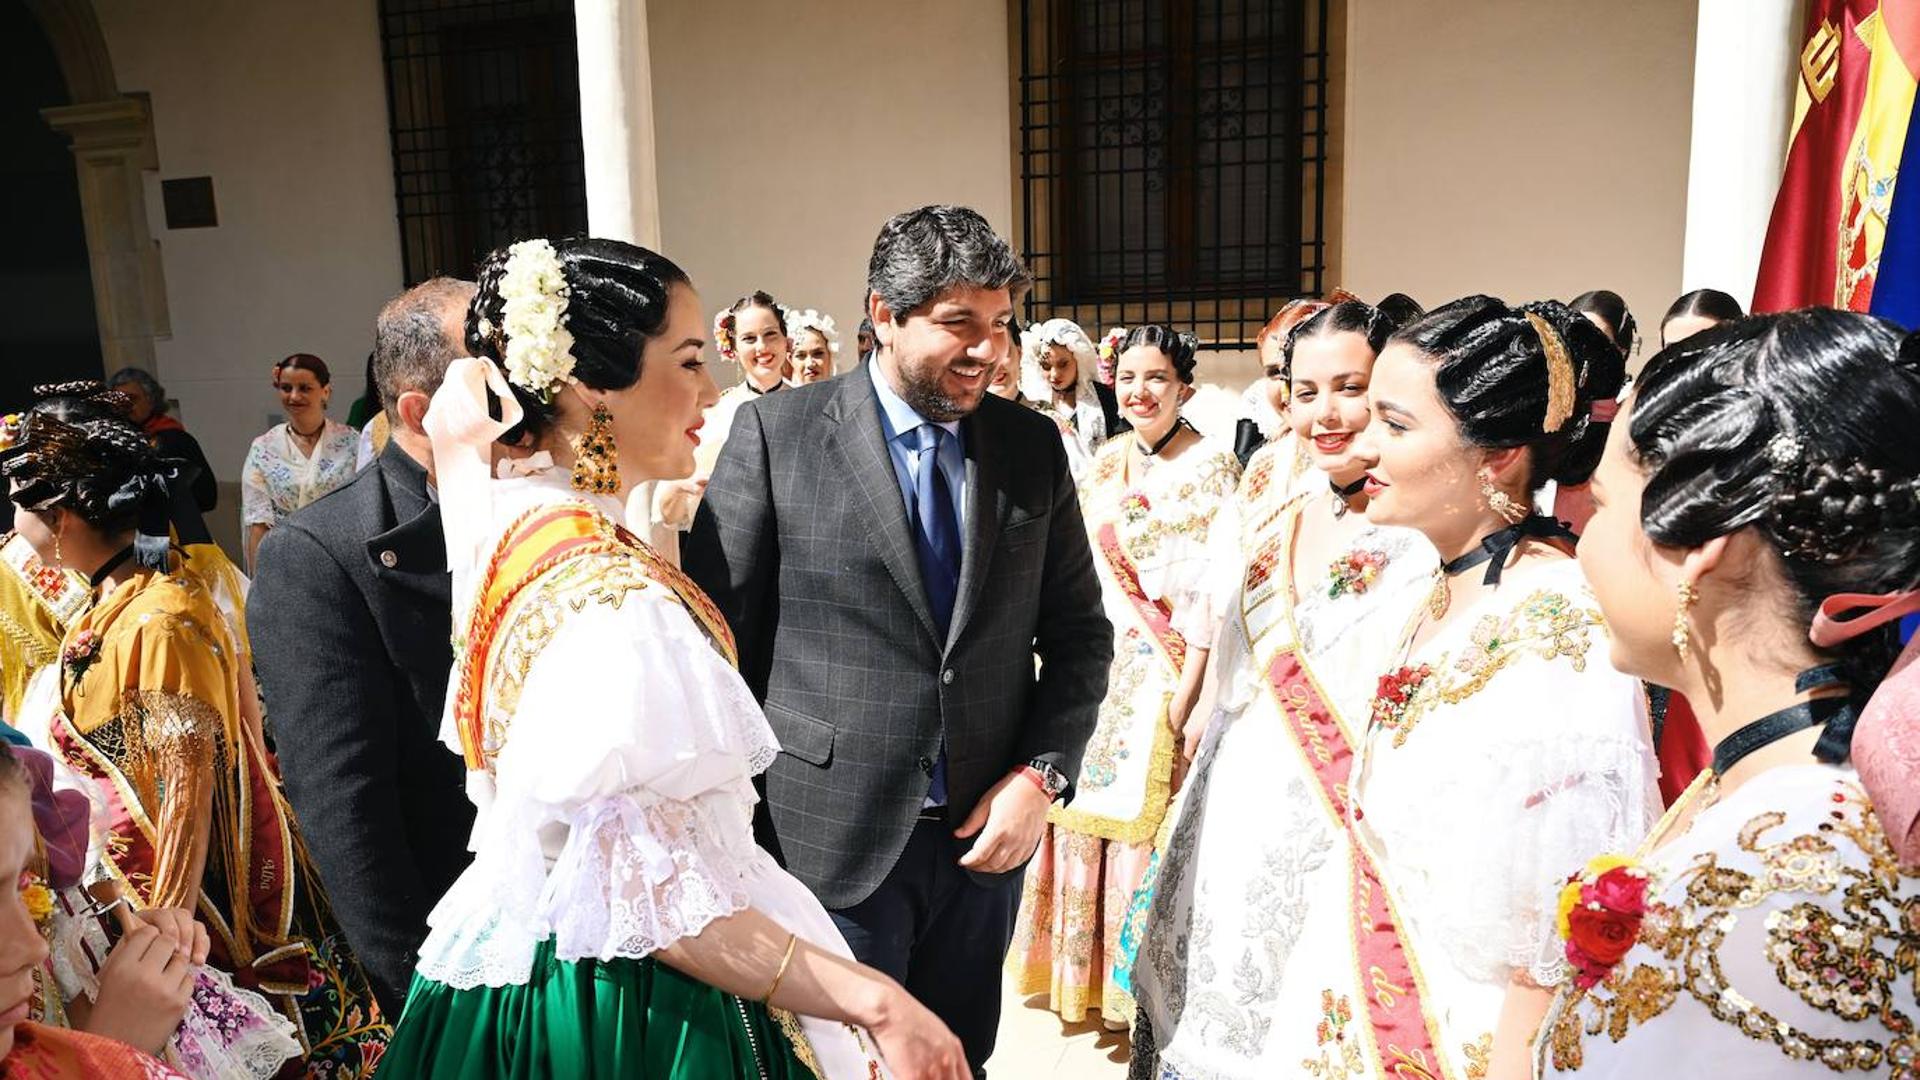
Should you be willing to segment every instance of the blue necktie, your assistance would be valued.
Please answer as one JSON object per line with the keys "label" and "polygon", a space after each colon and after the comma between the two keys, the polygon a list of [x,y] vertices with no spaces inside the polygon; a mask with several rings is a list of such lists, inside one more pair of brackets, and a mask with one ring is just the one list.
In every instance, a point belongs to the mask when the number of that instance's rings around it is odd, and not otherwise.
{"label": "blue necktie", "polygon": [[[943,641],[948,631],[957,594],[962,555],[962,543],[950,487],[939,464],[939,450],[949,433],[935,424],[926,423],[908,433],[909,445],[917,455],[913,508],[916,552],[929,605]],[[937,806],[947,802],[945,741],[935,764],[928,799]]]}

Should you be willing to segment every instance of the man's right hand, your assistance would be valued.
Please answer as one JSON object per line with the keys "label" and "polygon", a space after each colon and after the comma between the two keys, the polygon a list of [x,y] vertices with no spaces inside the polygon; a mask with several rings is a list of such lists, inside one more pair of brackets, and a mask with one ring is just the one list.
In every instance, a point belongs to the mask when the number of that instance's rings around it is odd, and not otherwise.
{"label": "man's right hand", "polygon": [[143,922],[128,932],[110,952],[100,970],[98,994],[84,1028],[90,1033],[115,1039],[157,1056],[162,1051],[187,1011],[194,983],[195,967],[188,952],[150,923]]}

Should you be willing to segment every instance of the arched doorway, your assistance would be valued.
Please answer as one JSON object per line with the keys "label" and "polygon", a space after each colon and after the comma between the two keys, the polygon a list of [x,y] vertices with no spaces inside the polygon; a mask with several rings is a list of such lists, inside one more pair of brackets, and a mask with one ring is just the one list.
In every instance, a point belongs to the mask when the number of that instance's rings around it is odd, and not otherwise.
{"label": "arched doorway", "polygon": [[40,110],[73,104],[58,58],[39,22],[19,0],[0,0],[0,147],[0,233],[9,239],[0,249],[0,289],[7,298],[8,317],[0,321],[0,411],[11,411],[26,403],[32,384],[102,376],[102,356],[90,259],[74,157],[67,139],[50,127]]}

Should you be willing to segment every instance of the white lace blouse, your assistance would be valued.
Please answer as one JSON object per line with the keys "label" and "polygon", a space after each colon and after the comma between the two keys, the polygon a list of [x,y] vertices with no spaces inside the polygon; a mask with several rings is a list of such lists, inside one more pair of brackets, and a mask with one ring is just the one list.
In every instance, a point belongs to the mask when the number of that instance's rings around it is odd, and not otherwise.
{"label": "white lace blouse", "polygon": [[1569,975],[1555,921],[1559,886],[1598,852],[1632,850],[1651,828],[1659,808],[1656,767],[1641,685],[1608,664],[1606,628],[1576,562],[1568,561],[1509,570],[1498,590],[1455,619],[1400,664],[1429,671],[1392,723],[1374,711],[1355,768],[1354,815],[1406,920],[1446,1053],[1472,1060],[1488,1048],[1508,982],[1516,972],[1543,986],[1555,986]]}
{"label": "white lace blouse", "polygon": [[[518,606],[502,638],[482,702],[494,767],[468,772],[468,790],[478,809],[470,845],[476,859],[434,910],[418,973],[456,988],[524,983],[540,942],[552,938],[559,960],[643,958],[701,931],[714,920],[753,905],[807,940],[844,952],[844,943],[816,899],[752,840],[753,777],[773,761],[779,746],[745,683],[669,589],[641,575],[636,560],[582,558],[540,579],[538,596]],[[530,477],[494,482],[496,535],[533,507],[576,500],[617,516],[618,503],[572,493],[562,470],[546,469]],[[441,735],[457,752],[461,742],[450,711]]]}

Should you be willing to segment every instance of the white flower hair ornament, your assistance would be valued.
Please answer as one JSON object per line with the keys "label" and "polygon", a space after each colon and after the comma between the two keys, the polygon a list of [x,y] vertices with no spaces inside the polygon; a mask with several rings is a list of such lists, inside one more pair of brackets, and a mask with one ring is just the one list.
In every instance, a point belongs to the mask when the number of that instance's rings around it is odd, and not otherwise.
{"label": "white flower hair ornament", "polygon": [[[504,367],[508,381],[550,404],[559,384],[571,380],[575,359],[571,351],[575,339],[565,327],[570,291],[557,252],[546,239],[534,239],[513,243],[497,289],[503,300],[501,330],[505,339]],[[479,331],[491,337],[492,329],[483,319]]]}
{"label": "white flower hair ornament", "polygon": [[807,331],[818,332],[828,345],[830,353],[837,358],[840,351],[840,344],[834,319],[813,309],[788,309],[783,309],[783,319],[788,337],[792,339]]}

